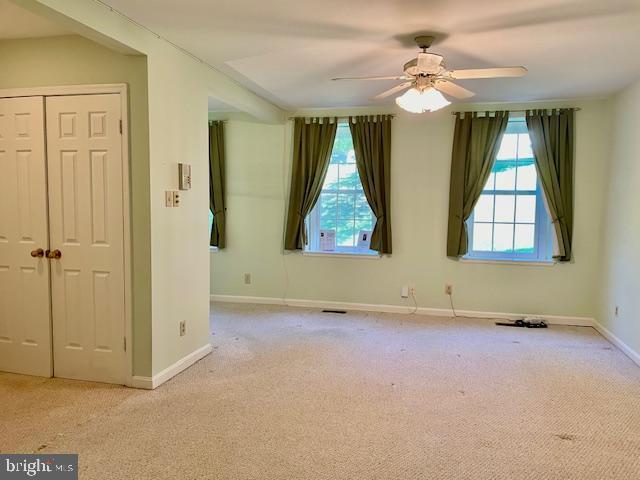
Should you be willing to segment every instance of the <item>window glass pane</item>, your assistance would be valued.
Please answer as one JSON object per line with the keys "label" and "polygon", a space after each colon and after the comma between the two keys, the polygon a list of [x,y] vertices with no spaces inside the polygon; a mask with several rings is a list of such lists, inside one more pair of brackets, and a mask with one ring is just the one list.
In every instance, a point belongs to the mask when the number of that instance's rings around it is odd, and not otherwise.
{"label": "window glass pane", "polygon": [[535,227],[533,224],[515,224],[515,243],[514,248],[516,252],[521,253],[534,253]]}
{"label": "window glass pane", "polygon": [[493,222],[493,203],[494,195],[488,195],[484,194],[480,196],[480,197],[474,209],[474,222]]}
{"label": "window glass pane", "polygon": [[516,216],[515,221],[525,223],[535,223],[536,205],[536,195],[518,195],[516,203]]}
{"label": "window glass pane", "polygon": [[356,244],[358,232],[355,229],[354,220],[339,220],[337,227],[337,235],[336,242],[338,246],[348,247],[352,247]]}
{"label": "window glass pane", "polygon": [[317,207],[319,209],[318,213],[319,217],[320,229],[336,229],[337,207],[337,195],[333,194],[321,194]]}
{"label": "window glass pane", "polygon": [[494,231],[493,250],[498,252],[511,251],[513,248],[513,244],[514,224],[494,224]]}
{"label": "window glass pane", "polygon": [[355,214],[357,218],[370,218],[373,214],[364,194],[365,193],[356,194],[355,201]]}
{"label": "window glass pane", "polygon": [[495,222],[514,222],[515,195],[496,195],[495,202]]}
{"label": "window glass pane", "polygon": [[349,126],[345,124],[339,124],[337,128],[336,136],[332,152],[331,161],[332,164],[342,164],[354,161],[352,138],[351,137]]}
{"label": "window glass pane", "polygon": [[337,222],[336,217],[321,217],[320,220],[320,227],[318,227],[322,230],[336,230],[337,226]]}
{"label": "window glass pane", "polygon": [[518,135],[516,134],[504,134],[497,157],[496,156],[497,160],[514,159],[516,158]]}
{"label": "window glass pane", "polygon": [[356,219],[355,224],[355,228],[357,235],[361,230],[368,231],[372,231],[373,229],[373,221],[372,217],[367,218],[369,219]]}
{"label": "window glass pane", "polygon": [[352,190],[361,187],[360,181],[355,164],[343,164],[339,166],[339,188]]}
{"label": "window glass pane", "polygon": [[338,197],[337,211],[337,215],[339,219],[346,219],[353,220],[355,215],[355,195],[351,194],[339,194]]}
{"label": "window glass pane", "polygon": [[323,189],[338,189],[338,172],[339,166],[336,164],[330,164],[328,168],[327,174],[323,185]]}
{"label": "window glass pane", "polygon": [[518,159],[524,159],[533,158],[533,154],[529,134],[525,133],[518,135]]}
{"label": "window glass pane", "polygon": [[496,161],[493,168],[496,173],[495,188],[497,190],[515,190],[516,170],[516,161]]}
{"label": "window glass pane", "polygon": [[523,162],[518,162],[517,181],[517,190],[524,191],[535,191],[537,183],[537,174],[533,160],[528,160]]}
{"label": "window glass pane", "polygon": [[494,190],[495,186],[495,173],[492,172],[490,175],[484,188],[484,190]]}
{"label": "window glass pane", "polygon": [[473,230],[473,250],[478,251],[491,251],[492,243],[493,225],[490,223],[474,223]]}

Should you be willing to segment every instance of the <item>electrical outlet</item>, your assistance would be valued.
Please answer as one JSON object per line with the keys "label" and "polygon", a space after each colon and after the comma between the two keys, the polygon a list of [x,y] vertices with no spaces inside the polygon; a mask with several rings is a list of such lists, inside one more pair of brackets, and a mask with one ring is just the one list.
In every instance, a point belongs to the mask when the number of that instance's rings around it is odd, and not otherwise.
{"label": "electrical outlet", "polygon": [[416,288],[414,286],[410,286],[409,289],[409,293],[411,296],[415,296],[416,292]]}
{"label": "electrical outlet", "polygon": [[178,207],[180,204],[180,194],[178,191],[174,191],[172,192],[173,200],[173,205],[174,207]]}
{"label": "electrical outlet", "polygon": [[246,285],[250,285],[252,282],[251,273],[245,273],[244,276],[244,284]]}
{"label": "electrical outlet", "polygon": [[614,315],[617,317],[619,313],[619,308],[616,304],[614,311]]}
{"label": "electrical outlet", "polygon": [[186,333],[186,321],[182,320],[184,321],[180,321],[179,328],[179,330],[180,336],[184,336]]}
{"label": "electrical outlet", "polygon": [[409,296],[409,287],[407,286],[403,286],[401,290],[401,298],[408,298]]}
{"label": "electrical outlet", "polygon": [[453,293],[453,285],[449,284],[445,284],[445,286],[444,290],[445,294],[451,296]]}

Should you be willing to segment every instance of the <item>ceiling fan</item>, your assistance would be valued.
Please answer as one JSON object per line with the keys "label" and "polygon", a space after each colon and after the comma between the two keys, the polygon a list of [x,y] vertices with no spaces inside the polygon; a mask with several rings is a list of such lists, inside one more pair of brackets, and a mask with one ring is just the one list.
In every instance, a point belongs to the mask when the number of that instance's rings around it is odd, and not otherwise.
{"label": "ceiling fan", "polygon": [[403,68],[404,75],[396,76],[335,78],[331,80],[404,80],[404,82],[377,95],[373,99],[380,99],[408,89],[404,94],[396,98],[396,102],[401,108],[414,113],[432,112],[450,104],[442,93],[460,99],[466,99],[472,97],[474,93],[453,82],[453,80],[474,79],[506,77],[521,77],[527,73],[527,69],[521,66],[479,69],[453,70],[446,70],[443,56],[426,52],[436,38],[429,35],[422,35],[414,38],[421,51],[417,57],[406,63]]}

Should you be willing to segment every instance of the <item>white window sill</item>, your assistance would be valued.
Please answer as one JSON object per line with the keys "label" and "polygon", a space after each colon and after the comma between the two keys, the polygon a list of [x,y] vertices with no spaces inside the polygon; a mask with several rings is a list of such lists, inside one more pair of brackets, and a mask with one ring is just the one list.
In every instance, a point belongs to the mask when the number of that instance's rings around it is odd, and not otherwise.
{"label": "white window sill", "polygon": [[377,260],[381,258],[381,255],[376,253],[367,253],[345,252],[337,252],[339,251],[329,252],[303,251],[302,255],[306,256],[317,257],[334,257],[349,258],[366,259],[370,259]]}
{"label": "white window sill", "polygon": [[510,260],[492,259],[470,258],[461,258],[460,261],[464,263],[486,264],[507,265],[530,266],[542,266],[547,267],[555,265],[557,262],[551,260],[547,261],[533,260]]}

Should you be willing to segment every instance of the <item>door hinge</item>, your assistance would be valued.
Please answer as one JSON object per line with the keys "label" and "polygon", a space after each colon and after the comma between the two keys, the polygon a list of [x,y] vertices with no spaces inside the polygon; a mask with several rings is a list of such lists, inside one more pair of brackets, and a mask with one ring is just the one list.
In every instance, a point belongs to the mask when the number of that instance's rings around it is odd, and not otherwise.
{"label": "door hinge", "polygon": [[123,124],[122,120],[119,120],[119,129],[121,135],[123,132]]}
{"label": "door hinge", "polygon": [[127,350],[127,344],[126,337],[123,338],[124,349],[125,353]]}

